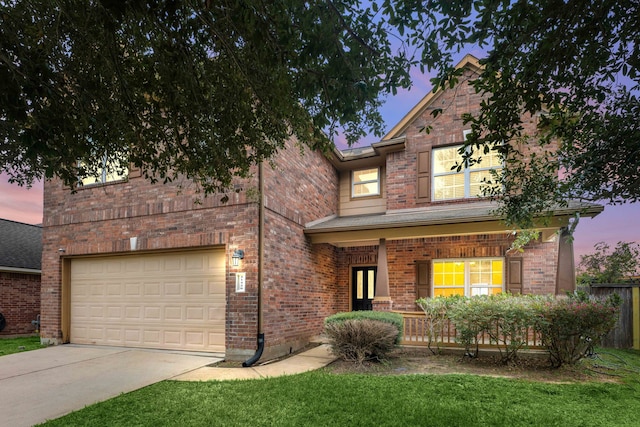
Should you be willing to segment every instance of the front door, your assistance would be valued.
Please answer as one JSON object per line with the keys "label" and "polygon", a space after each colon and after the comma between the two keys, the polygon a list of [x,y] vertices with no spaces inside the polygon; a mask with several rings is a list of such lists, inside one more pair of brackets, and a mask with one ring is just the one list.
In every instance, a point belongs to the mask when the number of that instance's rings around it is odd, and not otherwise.
{"label": "front door", "polygon": [[372,302],[375,295],[376,267],[353,267],[352,272],[352,311],[368,310],[372,310]]}

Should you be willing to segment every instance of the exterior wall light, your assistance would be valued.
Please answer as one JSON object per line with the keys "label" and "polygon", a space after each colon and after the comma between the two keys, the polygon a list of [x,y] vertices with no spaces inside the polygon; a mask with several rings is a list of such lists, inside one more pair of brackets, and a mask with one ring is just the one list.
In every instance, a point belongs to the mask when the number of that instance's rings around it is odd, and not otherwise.
{"label": "exterior wall light", "polygon": [[232,266],[237,267],[239,266],[240,262],[240,260],[244,258],[244,251],[240,249],[235,249],[232,255]]}

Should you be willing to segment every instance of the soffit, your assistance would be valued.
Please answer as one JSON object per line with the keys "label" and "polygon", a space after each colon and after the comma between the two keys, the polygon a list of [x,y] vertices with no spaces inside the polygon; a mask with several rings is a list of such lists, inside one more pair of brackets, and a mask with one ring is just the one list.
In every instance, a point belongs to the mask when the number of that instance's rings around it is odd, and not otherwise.
{"label": "soffit", "polygon": [[[329,243],[339,246],[347,246],[376,243],[380,238],[397,239],[478,234],[510,233],[512,229],[494,214],[497,204],[485,201],[460,205],[443,205],[411,210],[395,211],[377,215],[365,215],[342,217],[334,217],[308,224],[304,232],[311,237],[312,243]],[[536,228],[542,232],[544,239],[548,239],[560,228],[568,225],[570,218],[579,210],[583,216],[595,216],[604,209],[600,205],[571,203],[566,207],[555,209],[550,219],[540,222]]]}

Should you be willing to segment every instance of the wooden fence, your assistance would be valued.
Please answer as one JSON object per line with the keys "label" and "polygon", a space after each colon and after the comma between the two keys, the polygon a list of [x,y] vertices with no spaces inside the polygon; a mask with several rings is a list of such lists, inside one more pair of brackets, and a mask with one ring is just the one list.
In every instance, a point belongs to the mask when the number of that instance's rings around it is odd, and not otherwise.
{"label": "wooden fence", "polygon": [[614,328],[603,340],[604,347],[623,348],[634,348],[640,350],[640,283],[629,283],[627,284],[603,284],[591,285],[590,290],[591,295],[605,298],[613,293],[617,293],[621,297],[622,301],[619,318]]}
{"label": "wooden fence", "polygon": [[[431,347],[462,347],[462,345],[456,341],[456,331],[454,325],[448,320],[438,329],[436,334],[430,331],[431,326],[424,312],[412,312],[396,311],[403,316],[404,334],[400,344],[408,346],[429,346],[429,336],[438,335],[437,340],[431,343]],[[541,349],[543,348],[539,334],[532,330],[528,330],[529,341],[527,347],[530,349]],[[493,343],[488,335],[485,333],[479,337],[478,343],[480,348],[497,348],[496,343]]]}

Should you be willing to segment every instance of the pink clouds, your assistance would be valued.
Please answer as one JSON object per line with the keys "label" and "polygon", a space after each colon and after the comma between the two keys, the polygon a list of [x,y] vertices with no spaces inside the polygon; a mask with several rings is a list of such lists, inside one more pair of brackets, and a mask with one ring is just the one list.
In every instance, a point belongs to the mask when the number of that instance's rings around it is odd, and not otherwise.
{"label": "pink clouds", "polygon": [[30,224],[37,224],[42,223],[43,213],[43,185],[42,181],[36,182],[31,189],[8,183],[8,176],[3,173],[0,176],[0,218]]}

